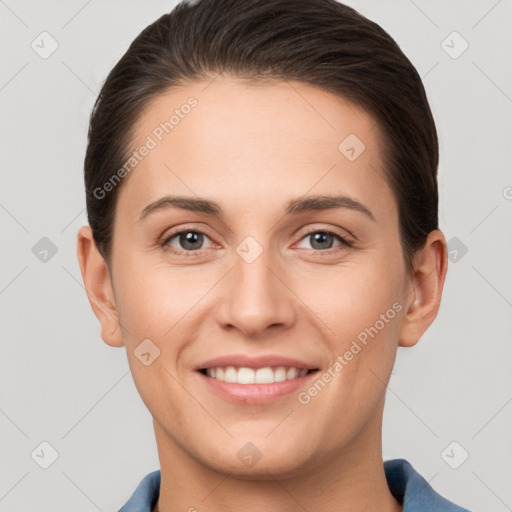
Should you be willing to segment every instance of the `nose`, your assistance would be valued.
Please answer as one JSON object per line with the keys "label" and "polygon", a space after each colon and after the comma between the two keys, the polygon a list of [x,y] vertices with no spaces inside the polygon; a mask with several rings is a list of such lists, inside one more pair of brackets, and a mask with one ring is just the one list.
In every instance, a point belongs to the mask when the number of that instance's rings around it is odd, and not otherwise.
{"label": "nose", "polygon": [[293,325],[296,319],[296,311],[294,307],[294,295],[289,283],[290,280],[282,266],[273,261],[269,249],[265,249],[254,261],[247,260],[235,252],[234,257],[234,269],[226,276],[228,280],[224,289],[224,294],[218,312],[218,320],[224,328],[237,328],[246,338],[256,338],[264,335],[268,330],[286,329]]}

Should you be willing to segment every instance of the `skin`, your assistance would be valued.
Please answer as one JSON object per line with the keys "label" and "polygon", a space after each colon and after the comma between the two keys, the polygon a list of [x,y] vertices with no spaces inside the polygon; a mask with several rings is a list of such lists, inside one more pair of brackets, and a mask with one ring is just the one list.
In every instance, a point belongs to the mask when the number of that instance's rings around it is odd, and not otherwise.
{"label": "skin", "polygon": [[[360,510],[399,511],[402,507],[390,493],[382,466],[381,429],[385,393],[398,346],[414,346],[436,317],[439,308],[447,267],[446,241],[441,230],[431,232],[422,251],[416,254],[413,273],[407,274],[400,243],[397,205],[382,168],[378,126],[367,113],[343,99],[313,86],[295,82],[249,84],[225,75],[212,81],[188,83],[156,97],[135,127],[135,147],[140,147],[153,130],[192,95],[199,104],[143,159],[122,185],[116,212],[111,269],[96,249],[89,225],[79,229],[77,253],[88,297],[101,326],[102,340],[114,347],[125,346],[134,381],[153,418],[162,478],[157,511],[279,511],[314,510],[318,512]],[[227,354],[278,354],[311,362],[324,373],[365,328],[373,325],[396,302],[403,308],[307,405],[299,403],[296,392],[259,405],[230,402],[212,393],[192,368],[206,359]],[[340,208],[284,215],[288,201],[307,195],[345,194],[369,207],[376,221],[357,211]],[[220,204],[224,217],[170,207],[150,215],[141,223],[137,219],[146,205],[167,194],[206,198]],[[178,235],[162,246],[169,236],[183,228],[206,234],[192,257],[173,253],[172,249],[187,252]],[[349,161],[337,148],[348,134],[356,134],[367,148],[355,161]],[[249,265],[235,250],[247,236],[252,236],[264,251]],[[147,337],[160,349],[160,356],[146,367],[133,352]],[[250,468],[242,464],[236,453],[249,441],[258,448],[262,458]],[[346,247],[334,236],[319,247],[308,233],[332,230],[354,243]]]}

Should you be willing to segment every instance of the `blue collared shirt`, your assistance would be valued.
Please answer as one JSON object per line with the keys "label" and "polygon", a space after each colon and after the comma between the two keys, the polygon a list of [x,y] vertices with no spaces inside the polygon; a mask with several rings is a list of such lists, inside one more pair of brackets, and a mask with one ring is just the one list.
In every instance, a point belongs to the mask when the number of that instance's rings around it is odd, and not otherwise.
{"label": "blue collared shirt", "polygon": [[[471,512],[454,504],[437,493],[429,484],[412,466],[406,459],[395,459],[384,462],[384,471],[390,491],[397,500],[403,504],[402,512]],[[118,512],[151,512],[157,501],[159,495],[161,474],[159,469],[145,476],[128,501]]]}

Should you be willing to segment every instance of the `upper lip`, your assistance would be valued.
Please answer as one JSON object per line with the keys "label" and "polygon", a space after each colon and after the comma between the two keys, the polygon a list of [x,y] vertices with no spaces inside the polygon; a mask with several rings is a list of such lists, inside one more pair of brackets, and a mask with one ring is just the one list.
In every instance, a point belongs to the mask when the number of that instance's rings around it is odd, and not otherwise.
{"label": "upper lip", "polygon": [[196,370],[200,370],[209,368],[233,366],[236,367],[261,368],[266,367],[294,367],[300,369],[316,370],[318,367],[301,360],[277,355],[269,355],[254,357],[250,357],[246,355],[237,355],[235,354],[216,357],[205,361],[201,363],[194,368]]}

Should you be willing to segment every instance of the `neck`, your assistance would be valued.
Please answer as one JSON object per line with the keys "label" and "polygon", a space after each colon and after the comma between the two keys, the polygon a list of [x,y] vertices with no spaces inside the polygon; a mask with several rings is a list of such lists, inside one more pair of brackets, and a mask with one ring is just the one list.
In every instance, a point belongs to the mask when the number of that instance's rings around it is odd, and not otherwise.
{"label": "neck", "polygon": [[155,420],[154,424],[161,469],[161,482],[159,500],[152,512],[232,512],[242,510],[249,512],[268,510],[283,512],[295,512],[299,510],[314,510],[318,512],[347,512],[355,510],[378,510],[382,512],[400,512],[402,507],[390,492],[384,473],[381,446],[381,418],[377,418],[373,425],[367,424],[350,443],[349,447],[328,456],[318,463],[295,472],[295,476],[282,478],[267,471],[267,477],[251,480],[246,477],[240,478],[233,474],[222,474],[202,464],[176,445]]}

